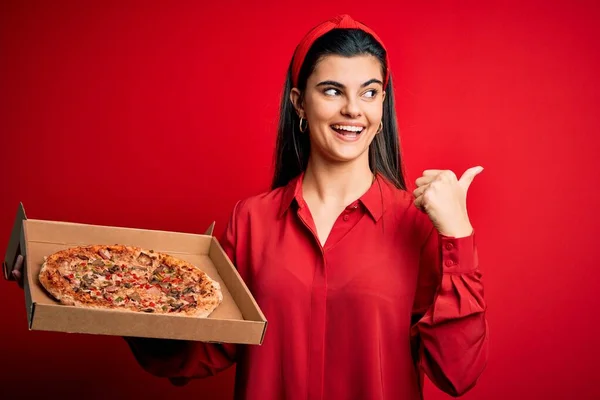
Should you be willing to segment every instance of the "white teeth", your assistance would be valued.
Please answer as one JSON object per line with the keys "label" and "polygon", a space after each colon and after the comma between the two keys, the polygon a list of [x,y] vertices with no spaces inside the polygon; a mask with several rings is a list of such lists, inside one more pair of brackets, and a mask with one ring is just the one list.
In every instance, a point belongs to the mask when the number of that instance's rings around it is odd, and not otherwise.
{"label": "white teeth", "polygon": [[352,132],[358,132],[356,133],[362,132],[363,128],[364,127],[352,126],[337,125],[333,125],[331,126],[335,129],[347,131]]}

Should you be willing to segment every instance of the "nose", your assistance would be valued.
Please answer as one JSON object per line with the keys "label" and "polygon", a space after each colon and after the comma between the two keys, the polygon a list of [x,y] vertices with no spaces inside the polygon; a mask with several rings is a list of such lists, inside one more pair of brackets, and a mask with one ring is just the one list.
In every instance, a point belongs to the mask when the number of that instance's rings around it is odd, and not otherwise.
{"label": "nose", "polygon": [[362,115],[362,111],[360,107],[360,105],[357,99],[351,98],[346,98],[346,100],[341,110],[341,113],[345,116],[346,116],[350,118],[356,118]]}

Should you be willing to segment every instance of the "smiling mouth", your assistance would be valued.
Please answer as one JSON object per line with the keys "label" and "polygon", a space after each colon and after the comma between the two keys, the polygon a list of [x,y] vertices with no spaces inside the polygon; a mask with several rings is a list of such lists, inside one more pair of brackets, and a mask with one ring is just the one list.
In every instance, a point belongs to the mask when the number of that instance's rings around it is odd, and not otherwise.
{"label": "smiling mouth", "polygon": [[337,124],[335,125],[331,125],[331,128],[339,134],[345,137],[350,138],[354,138],[361,134],[364,130],[365,128],[361,126],[338,125]]}

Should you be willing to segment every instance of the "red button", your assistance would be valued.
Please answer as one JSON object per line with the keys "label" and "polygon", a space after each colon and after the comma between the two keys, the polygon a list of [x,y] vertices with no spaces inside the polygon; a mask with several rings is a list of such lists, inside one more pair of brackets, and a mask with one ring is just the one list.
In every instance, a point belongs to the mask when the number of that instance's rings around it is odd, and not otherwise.
{"label": "red button", "polygon": [[453,247],[454,246],[450,243],[448,243],[447,242],[446,247],[447,250],[451,250]]}
{"label": "red button", "polygon": [[343,218],[344,221],[348,221],[349,220],[349,216],[348,215],[344,215]]}
{"label": "red button", "polygon": [[455,264],[454,263],[452,260],[446,260],[445,263],[445,265],[449,267]]}

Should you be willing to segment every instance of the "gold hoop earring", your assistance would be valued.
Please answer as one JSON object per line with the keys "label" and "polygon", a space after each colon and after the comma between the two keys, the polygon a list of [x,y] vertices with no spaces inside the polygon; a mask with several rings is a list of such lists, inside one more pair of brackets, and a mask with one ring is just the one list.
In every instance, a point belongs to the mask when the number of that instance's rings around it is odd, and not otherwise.
{"label": "gold hoop earring", "polygon": [[[306,130],[308,126],[308,122],[302,117],[300,117],[299,128],[301,133],[304,133]],[[303,119],[306,123],[304,129],[302,127],[302,123]]]}
{"label": "gold hoop earring", "polygon": [[384,122],[380,121],[380,125],[376,133],[377,134],[381,133],[383,130],[383,123]]}

